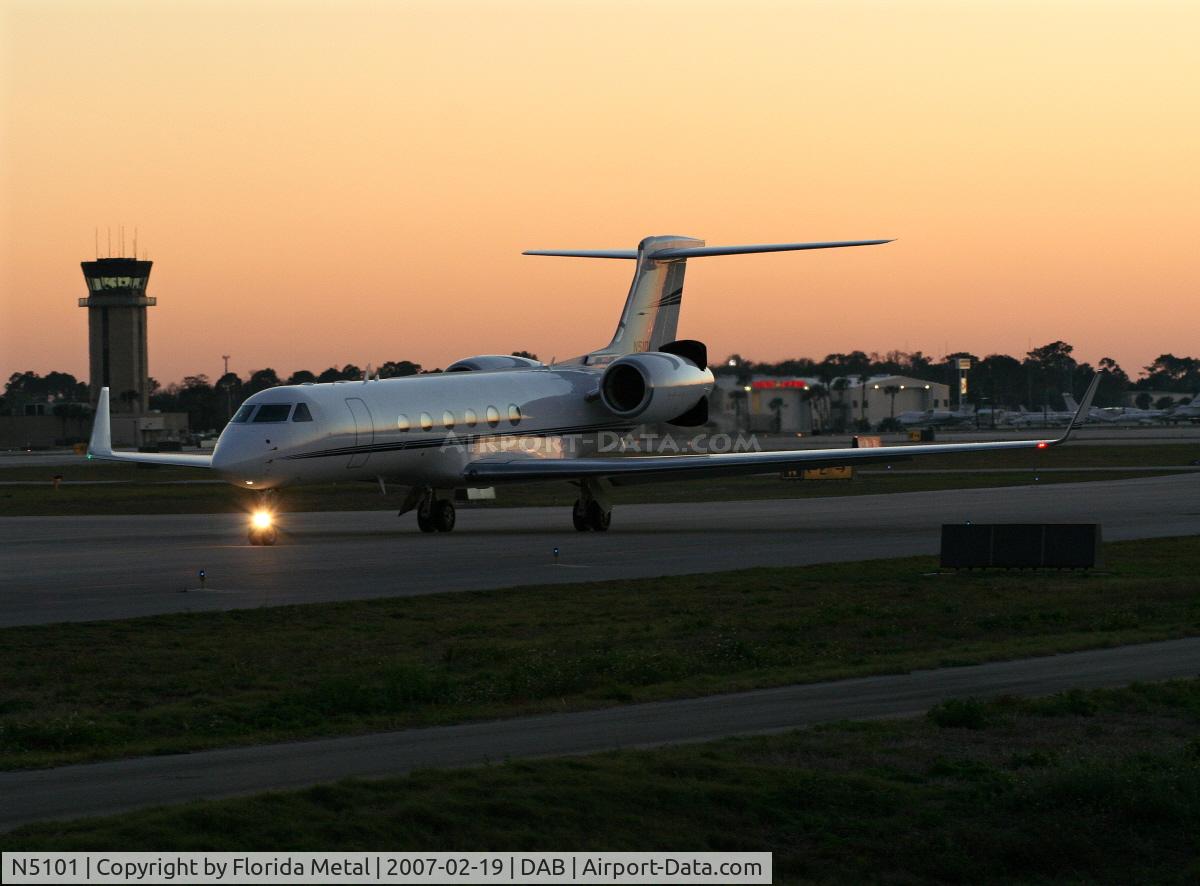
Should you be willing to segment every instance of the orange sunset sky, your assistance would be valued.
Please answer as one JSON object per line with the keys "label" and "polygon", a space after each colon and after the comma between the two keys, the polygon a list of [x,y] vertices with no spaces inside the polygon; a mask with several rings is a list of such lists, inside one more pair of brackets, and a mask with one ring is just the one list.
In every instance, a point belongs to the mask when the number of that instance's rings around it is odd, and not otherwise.
{"label": "orange sunset sky", "polygon": [[150,286],[150,373],[165,384],[200,371],[218,377],[224,353],[239,374],[409,359],[433,368],[465,355],[526,349],[560,359],[607,343],[626,291],[632,263],[519,256],[523,248],[629,248],[646,234],[682,233],[721,243],[896,237],[895,244],[863,249],[692,260],[680,328],[721,356],[735,350],[759,360],[860,349],[1016,353],[1061,337],[1086,361],[1112,355],[1132,374],[1163,351],[1200,356],[1200,4],[1177,2],[473,2],[5,2],[0,3],[3,247],[0,372],[65,370],[87,378],[85,290],[79,265],[123,225],[155,263]]}

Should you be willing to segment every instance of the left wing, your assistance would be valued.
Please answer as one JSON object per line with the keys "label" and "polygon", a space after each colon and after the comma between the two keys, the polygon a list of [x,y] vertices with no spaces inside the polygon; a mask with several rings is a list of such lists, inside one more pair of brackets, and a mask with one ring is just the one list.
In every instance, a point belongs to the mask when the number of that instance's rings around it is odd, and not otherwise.
{"label": "left wing", "polygon": [[94,417],[93,427],[87,454],[87,459],[95,459],[163,465],[208,468],[212,468],[212,456],[199,454],[121,452],[113,451],[111,443],[111,427],[109,401],[109,388],[103,387],[100,392]]}
{"label": "left wing", "polygon": [[469,483],[563,479],[608,478],[619,484],[669,479],[687,479],[716,476],[766,474],[790,467],[814,468],[890,462],[921,456],[1012,450],[1044,449],[1066,443],[1074,429],[1085,423],[1100,377],[1098,373],[1093,379],[1074,417],[1061,437],[1055,439],[919,445],[881,448],[858,448],[670,456],[636,456],[613,458],[549,459],[509,454],[490,456],[467,464],[462,474]]}

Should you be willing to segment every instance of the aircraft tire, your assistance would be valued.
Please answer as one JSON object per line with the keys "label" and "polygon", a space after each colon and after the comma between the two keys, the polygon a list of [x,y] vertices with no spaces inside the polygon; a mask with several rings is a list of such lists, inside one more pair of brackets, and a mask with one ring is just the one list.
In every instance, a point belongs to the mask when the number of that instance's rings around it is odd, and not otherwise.
{"label": "aircraft tire", "polygon": [[272,525],[260,532],[259,539],[260,537],[259,544],[267,546],[271,546],[275,544],[277,540],[277,529]]}
{"label": "aircraft tire", "polygon": [[594,531],[601,532],[607,531],[611,523],[612,514],[611,510],[605,511],[598,502],[593,500],[588,503],[587,508],[587,521],[589,528]]}
{"label": "aircraft tire", "polygon": [[591,527],[588,520],[587,508],[582,499],[577,499],[572,510],[572,519],[575,530],[581,532],[589,531]]}
{"label": "aircraft tire", "polygon": [[259,531],[255,528],[251,528],[248,533],[248,539],[250,544],[255,546],[263,544]]}
{"label": "aircraft tire", "polygon": [[456,511],[452,501],[442,499],[434,502],[432,513],[432,521],[435,529],[440,532],[451,532],[456,524]]}

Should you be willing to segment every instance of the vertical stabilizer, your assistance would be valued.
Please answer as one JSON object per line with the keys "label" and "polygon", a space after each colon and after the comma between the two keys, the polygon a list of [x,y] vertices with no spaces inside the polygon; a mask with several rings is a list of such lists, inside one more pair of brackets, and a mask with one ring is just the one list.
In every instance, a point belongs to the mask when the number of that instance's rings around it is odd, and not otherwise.
{"label": "vertical stabilizer", "polygon": [[609,345],[592,353],[588,362],[599,362],[602,358],[658,349],[662,345],[675,340],[683,292],[686,258],[656,259],[652,256],[662,250],[702,247],[705,241],[694,238],[668,235],[648,237],[642,240],[637,250],[637,268],[617,328]]}
{"label": "vertical stabilizer", "polygon": [[608,346],[568,362],[606,363],[617,357],[639,352],[654,351],[675,340],[683,290],[687,258],[836,248],[884,244],[890,240],[829,241],[756,244],[707,247],[703,240],[680,236],[666,235],[648,237],[642,240],[637,250],[554,249],[524,251],[526,255],[636,260],[636,272],[616,332]]}

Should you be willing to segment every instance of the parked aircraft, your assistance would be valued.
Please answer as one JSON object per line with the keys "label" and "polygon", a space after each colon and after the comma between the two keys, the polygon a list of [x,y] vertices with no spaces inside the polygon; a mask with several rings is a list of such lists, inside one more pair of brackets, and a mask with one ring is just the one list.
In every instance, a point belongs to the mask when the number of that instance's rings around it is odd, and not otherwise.
{"label": "parked aircraft", "polygon": [[[606,347],[551,365],[515,356],[483,355],[460,360],[439,374],[273,387],[248,398],[222,432],[211,454],[116,452],[111,446],[108,388],[101,391],[89,451],[90,458],[205,468],[240,488],[257,492],[260,500],[248,530],[251,544],[272,544],[277,540],[272,497],[275,490],[298,484],[356,479],[405,489],[401,514],[415,509],[421,531],[452,531],[456,521],[453,491],[528,481],[573,481],[580,490],[571,515],[576,530],[607,531],[613,514],[609,492],[613,484],[680,480],[717,475],[766,474],[789,468],[853,465],[926,455],[1043,448],[1067,441],[1071,427],[1058,439],[919,445],[884,450],[867,448],[676,455],[579,457],[571,443],[603,431],[622,432],[640,424],[663,422],[691,429],[706,424],[713,380],[704,343],[675,339],[687,259],[742,254],[877,245],[888,240],[712,246],[688,237],[658,236],[643,239],[636,250],[537,250],[525,254],[635,261],[633,281],[613,337]],[[1086,416],[1099,376],[1088,390],[1076,419]]]}
{"label": "parked aircraft", "polygon": [[976,417],[974,409],[968,405],[958,410],[936,410],[932,409],[923,411],[917,410],[903,412],[897,416],[898,422],[905,427],[921,426],[926,427],[943,427],[971,423],[975,421]]}
{"label": "parked aircraft", "polygon": [[[1102,408],[1093,406],[1089,411],[1089,420],[1111,424],[1140,424],[1144,425],[1165,421],[1170,413],[1166,410],[1148,410],[1131,407],[1108,407]],[[1070,394],[1063,394],[1064,400],[1069,410],[1076,410],[1079,406]]]}
{"label": "parked aircraft", "polygon": [[[1038,411],[1029,411],[1022,405],[1017,412],[1008,412],[1003,419],[1003,424],[1014,427],[1026,428],[1035,427],[1063,426],[1074,422],[1080,415],[1079,410],[1065,411],[1060,411],[1045,409]],[[1081,422],[1086,422],[1090,416],[1085,413],[1081,418]]]}
{"label": "parked aircraft", "polygon": [[1187,421],[1193,423],[1200,423],[1200,395],[1194,395],[1189,403],[1173,407],[1166,419],[1172,423],[1177,423],[1181,421]]}

